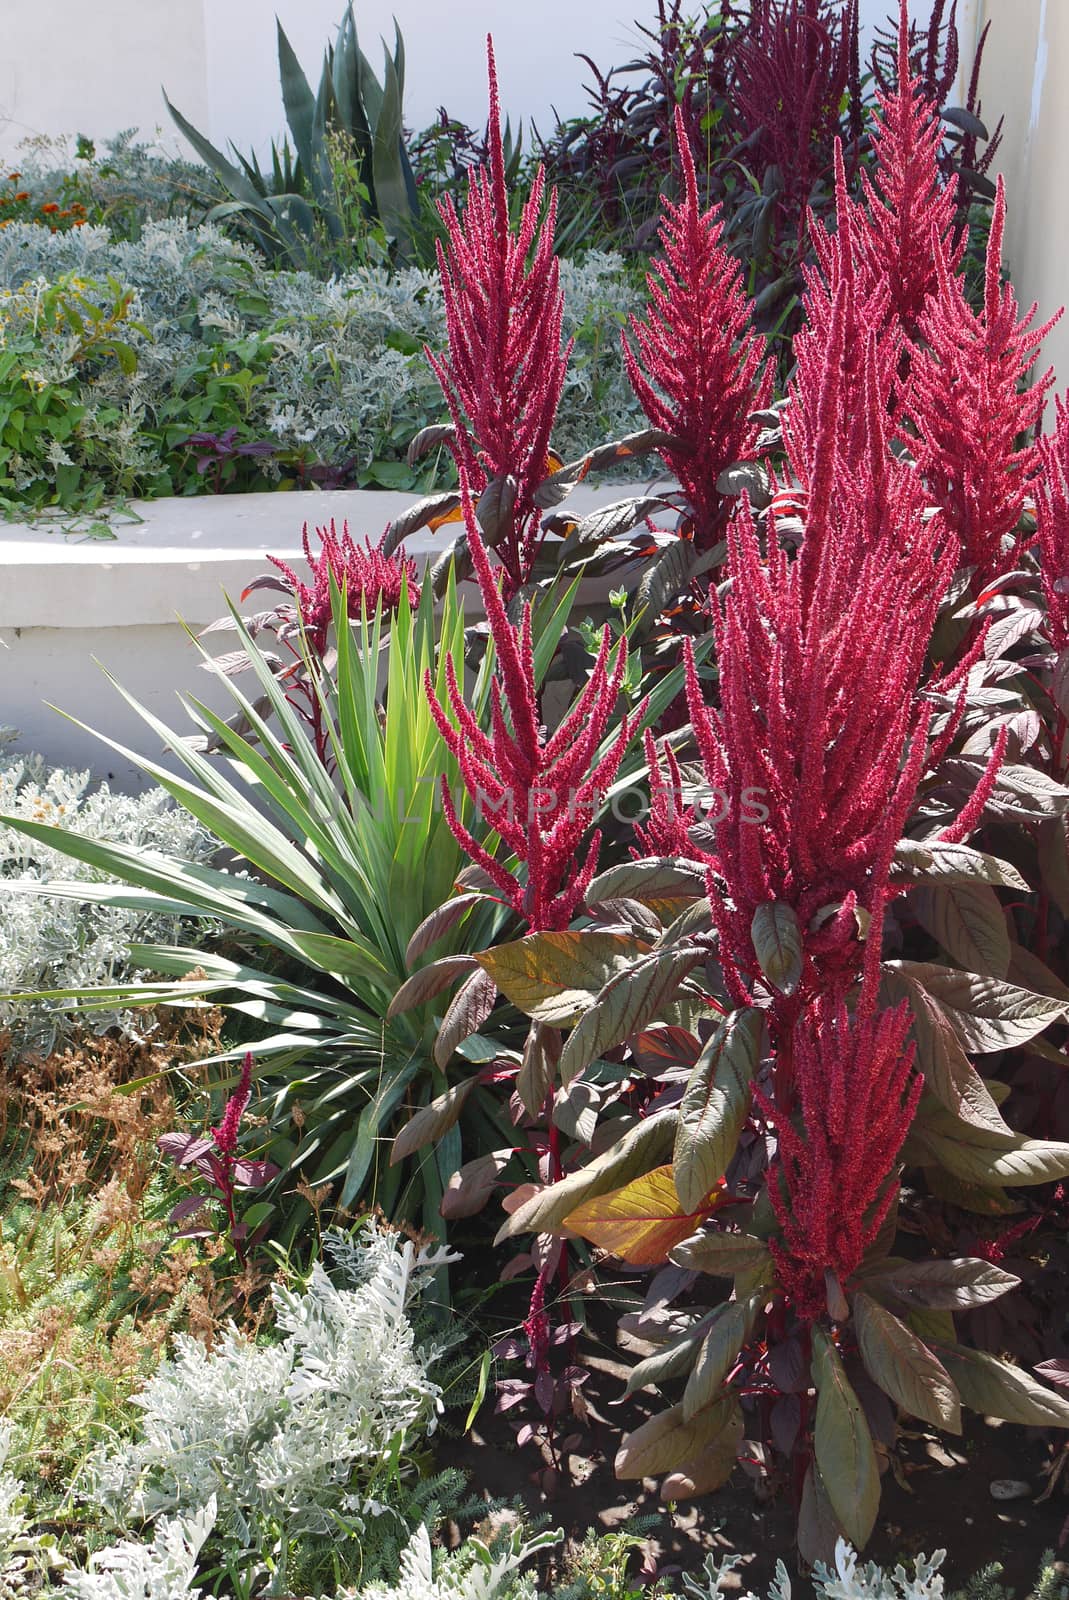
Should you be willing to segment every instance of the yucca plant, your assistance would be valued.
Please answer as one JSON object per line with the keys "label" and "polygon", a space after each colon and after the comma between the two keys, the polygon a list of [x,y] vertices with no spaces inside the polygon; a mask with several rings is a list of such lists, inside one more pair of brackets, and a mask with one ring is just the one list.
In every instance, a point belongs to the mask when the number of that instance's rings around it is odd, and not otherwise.
{"label": "yucca plant", "polygon": [[[378,1173],[379,1142],[402,1105],[410,1112],[448,1087],[433,1052],[439,1026],[427,1001],[388,1021],[388,1005],[410,970],[410,938],[432,910],[448,898],[465,861],[441,811],[439,782],[457,787],[457,772],[423,691],[427,673],[444,702],[450,670],[463,673],[464,619],[453,583],[448,583],[437,623],[429,585],[415,610],[408,604],[407,580],[389,632],[379,611],[348,620],[345,595],[333,585],[333,639],[337,658],[329,673],[304,635],[304,669],[317,697],[330,761],[321,760],[310,726],[237,613],[235,627],[256,681],[256,701],[224,677],[242,732],[193,697],[187,703],[194,720],[222,751],[222,761],[210,759],[121,690],[170,753],[179,771],[124,750],[233,853],[231,865],[207,867],[91,840],[15,818],[12,825],[119,880],[113,883],[51,882],[49,892],[68,898],[215,917],[229,935],[228,952],[139,946],[137,964],[164,980],[63,994],[87,1009],[106,1005],[223,1004],[261,1035],[249,1041],[271,1124],[271,1156],[285,1168],[281,1185],[333,1183],[338,1203],[351,1206],[374,1176],[374,1195],[386,1209],[434,1223],[444,1185],[460,1162],[461,1132],[452,1129],[421,1162],[418,1179],[401,1167]],[[474,894],[427,947],[462,964],[461,950],[491,943],[505,912],[494,899]],[[543,608],[537,658],[543,675],[558,642],[572,594]],[[479,716],[487,703],[488,663],[476,677],[470,704]],[[478,834],[482,826],[462,795],[461,814]],[[212,1061],[234,1062],[247,1048],[244,1041]]]}

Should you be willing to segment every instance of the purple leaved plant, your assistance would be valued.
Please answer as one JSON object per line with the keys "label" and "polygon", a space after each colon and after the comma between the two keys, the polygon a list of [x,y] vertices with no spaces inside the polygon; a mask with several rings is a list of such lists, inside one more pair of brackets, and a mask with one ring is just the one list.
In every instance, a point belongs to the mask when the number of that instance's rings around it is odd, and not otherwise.
{"label": "purple leaved plant", "polygon": [[271,1161],[241,1157],[238,1152],[239,1129],[251,1097],[252,1053],[246,1052],[237,1088],[227,1101],[221,1123],[206,1135],[195,1135],[176,1130],[160,1136],[156,1147],[173,1158],[178,1169],[191,1168],[208,1184],[208,1191],[186,1196],[173,1207],[169,1220],[174,1224],[183,1224],[177,1238],[209,1238],[216,1230],[203,1219],[203,1212],[214,1202],[222,1205],[226,1219],[226,1233],[242,1266],[250,1251],[266,1233],[266,1223],[251,1230],[248,1223],[238,1218],[239,1193],[264,1189],[281,1171]]}

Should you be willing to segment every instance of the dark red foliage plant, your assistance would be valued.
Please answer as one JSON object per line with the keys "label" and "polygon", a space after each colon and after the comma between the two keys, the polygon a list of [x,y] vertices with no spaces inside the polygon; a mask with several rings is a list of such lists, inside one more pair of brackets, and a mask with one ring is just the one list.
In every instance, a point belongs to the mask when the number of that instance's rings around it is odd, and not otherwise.
{"label": "dark red foliage plant", "polygon": [[[577,1234],[596,1250],[587,1277],[671,1264],[627,1326],[653,1349],[633,1370],[628,1389],[656,1389],[665,1403],[622,1443],[615,1465],[624,1478],[666,1473],[666,1498],[716,1490],[740,1458],[795,1503],[802,1556],[829,1559],[837,1536],[864,1547],[878,1518],[881,1470],[897,1447],[899,1415],[958,1434],[964,1409],[1042,1428],[1069,1428],[1069,1400],[1027,1367],[977,1347],[992,1305],[1019,1288],[993,1242],[961,1229],[957,1254],[939,1253],[960,1215],[1009,1213],[1019,1190],[1037,1222],[1012,1234],[1021,1251],[1063,1212],[1069,1141],[1019,1125],[1018,1063],[1062,1073],[1069,990],[1066,744],[1069,641],[1069,420],[1062,404],[1050,439],[1034,439],[1050,379],[1027,383],[1043,335],[1000,278],[1005,196],[995,199],[983,308],[969,305],[931,88],[919,78],[904,2],[900,9],[897,82],[879,97],[871,178],[854,197],[824,92],[854,70],[828,43],[816,2],[790,11],[809,41],[815,84],[755,61],[762,94],[794,94],[799,123],[828,135],[804,155],[828,179],[838,215],[808,221],[813,245],[781,436],[757,432],[751,413],[769,398],[744,295],[685,152],[683,198],[667,205],[650,310],[632,326],[628,369],[688,508],[676,545],[726,546],[719,582],[682,623],[688,725],[659,740],[643,727],[651,811],[630,830],[598,824],[640,720],[615,704],[648,640],[624,619],[631,659],[604,633],[581,690],[553,725],[545,715],[530,603],[509,605],[522,568],[495,572],[474,497],[492,469],[460,444],[462,516],[492,639],[496,678],[488,727],[474,716],[456,665],[434,716],[493,832],[477,841],[442,801],[473,869],[428,925],[428,937],[477,893],[503,899],[513,916],[511,936],[441,975],[464,980],[442,1023],[447,1045],[486,1025],[499,996],[530,1020],[525,1043],[505,1068],[530,1135],[525,1176],[497,1238],[534,1240],[507,1270],[536,1272],[530,1312],[514,1345],[533,1371],[512,1394],[559,1413],[562,1394],[548,1374],[554,1332],[550,1288]],[[724,468],[765,452],[748,490],[728,496]],[[419,1136],[449,1125],[459,1085],[449,1090]],[[771,40],[789,8],[758,7]],[[630,589],[640,610],[649,572]],[[636,528],[614,507],[614,532]]]}

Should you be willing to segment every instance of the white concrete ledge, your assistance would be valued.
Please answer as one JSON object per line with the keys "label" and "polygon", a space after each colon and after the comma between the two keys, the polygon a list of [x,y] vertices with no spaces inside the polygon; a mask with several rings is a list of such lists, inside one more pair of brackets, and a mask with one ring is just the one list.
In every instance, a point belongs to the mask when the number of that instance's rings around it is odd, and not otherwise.
{"label": "white concrete ledge", "polygon": [[[46,702],[139,752],[158,757],[158,741],[105,678],[101,666],[165,722],[183,732],[189,727],[175,697],[188,691],[219,709],[226,705],[225,690],[202,665],[183,625],[196,631],[225,613],[225,594],[235,599],[252,579],[269,568],[266,556],[273,553],[303,572],[302,527],[347,521],[353,538],[378,540],[388,523],[413,502],[414,496],[382,490],[209,496],[136,503],[141,523],[118,526],[115,540],[81,540],[28,525],[0,524],[0,723],[20,729],[20,747],[41,752],[50,762],[85,768],[127,790],[142,786],[135,766],[50,709]],[[638,491],[637,484],[577,488],[567,504],[580,514]],[[406,548],[421,568],[434,560],[457,530],[443,529],[437,536],[422,530],[406,541]],[[233,636],[223,632],[206,640],[217,654],[233,648]],[[257,609],[271,603],[259,596]]]}

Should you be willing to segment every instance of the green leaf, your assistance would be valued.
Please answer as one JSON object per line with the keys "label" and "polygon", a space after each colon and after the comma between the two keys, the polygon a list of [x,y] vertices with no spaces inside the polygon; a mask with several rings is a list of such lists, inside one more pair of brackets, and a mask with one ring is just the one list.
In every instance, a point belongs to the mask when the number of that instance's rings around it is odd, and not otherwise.
{"label": "green leaf", "polygon": [[955,1031],[945,1012],[920,985],[911,983],[907,986],[917,1050],[917,1062],[931,1091],[952,1116],[988,1138],[985,1142],[1000,1145],[1012,1142],[1016,1136],[1004,1121],[992,1096],[966,1055]]}
{"label": "green leaf", "polygon": [[911,1415],[957,1434],[961,1433],[960,1403],[954,1384],[936,1357],[904,1323],[862,1291],[854,1295],[853,1314],[862,1359],[869,1376],[894,1402]]}
{"label": "green leaf", "polygon": [[704,897],[706,890],[704,870],[696,863],[680,858],[648,858],[624,863],[608,868],[593,879],[587,894],[588,903],[625,898],[646,903],[684,896]]}
{"label": "green leaf", "polygon": [[966,1143],[921,1129],[916,1132],[920,1142],[930,1150],[935,1159],[955,1177],[984,1188],[1031,1186],[1069,1177],[1069,1143],[1019,1138],[1013,1146],[1006,1148],[992,1148]]}
{"label": "green leaf", "polygon": [[545,1024],[533,1022],[525,1040],[520,1072],[517,1077],[516,1089],[522,1103],[529,1116],[537,1118],[542,1115],[548,1094],[554,1082],[561,1057],[561,1039],[559,1031]]}
{"label": "green leaf", "polygon": [[751,931],[754,948],[761,971],[775,989],[788,997],[795,992],[801,980],[803,964],[802,931],[796,914],[791,907],[781,902],[769,902],[758,907],[753,916]]}
{"label": "green leaf", "polygon": [[759,1063],[763,1031],[762,1013],[746,1008],[726,1017],[704,1047],[690,1075],[681,1103],[674,1152],[675,1185],[685,1206],[692,1209],[724,1174],[735,1150],[749,1110],[751,1084]]}
{"label": "green leaf", "polygon": [[636,957],[649,951],[649,944],[625,935],[587,931],[538,933],[482,952],[476,957],[504,995],[521,1011],[534,1019],[558,1025],[571,1023],[594,1003],[595,999],[612,976],[627,971]]}
{"label": "green leaf", "polygon": [[735,1465],[744,1433],[744,1421],[741,1407],[733,1397],[728,1397],[724,1423],[718,1433],[704,1444],[699,1454],[670,1472],[661,1485],[660,1496],[662,1503],[713,1493],[727,1481]]}
{"label": "green leaf", "polygon": [[918,920],[950,957],[968,971],[1002,979],[1007,977],[1010,960],[1011,943],[1002,906],[993,888],[982,882],[923,885],[911,894],[910,903]]}
{"label": "green leaf", "polygon": [[723,1277],[734,1277],[737,1273],[748,1272],[767,1267],[773,1259],[764,1241],[744,1233],[730,1233],[718,1230],[705,1230],[678,1245],[671,1253],[672,1261],[691,1270]]}
{"label": "green leaf", "polygon": [[524,1232],[544,1233],[559,1230],[568,1214],[585,1200],[611,1191],[658,1166],[671,1151],[675,1119],[671,1114],[661,1113],[640,1121],[627,1130],[617,1142],[583,1167],[541,1190],[513,1212],[499,1231],[495,1244]]}
{"label": "green leaf", "polygon": [[874,1446],[861,1404],[847,1377],[837,1351],[823,1328],[815,1324],[812,1330],[812,1377],[818,1392],[814,1437],[815,1460],[834,1515],[857,1550],[863,1549],[873,1529],[880,1500],[879,1472]]}
{"label": "green leaf", "polygon": [[880,1285],[908,1306],[951,1311],[967,1310],[991,1302],[1019,1285],[1020,1278],[991,1263],[977,1258],[956,1258],[947,1260],[914,1262],[897,1266],[885,1276],[879,1278]]}
{"label": "green leaf", "polygon": [[959,971],[935,964],[906,961],[885,962],[883,969],[900,993],[908,993],[908,985],[918,985],[929,995],[950,1022],[963,1048],[974,1053],[994,1052],[1026,1043],[1066,1013],[1065,1003],[995,978]]}
{"label": "green leaf", "polygon": [[631,967],[610,979],[568,1037],[561,1058],[561,1078],[566,1086],[602,1054],[648,1026],[676,994],[685,976],[705,959],[703,952],[690,949],[661,950],[638,958]]}
{"label": "green leaf", "polygon": [[1013,1422],[1042,1427],[1069,1427],[1069,1399],[1040,1383],[1026,1371],[987,1353],[955,1344],[938,1344],[936,1353],[958,1389],[962,1402],[975,1412]]}
{"label": "green leaf", "polygon": [[653,1417],[626,1436],[615,1458],[615,1473],[618,1479],[638,1479],[671,1471],[682,1466],[710,1448],[725,1429],[734,1427],[738,1402],[728,1397],[687,1421],[681,1404]]}
{"label": "green leaf", "polygon": [[734,1365],[742,1348],[751,1338],[756,1318],[762,1302],[761,1295],[751,1295],[743,1299],[732,1301],[721,1307],[704,1339],[685,1388],[682,1402],[684,1418],[688,1422],[697,1414],[705,1410],[716,1398],[725,1379]]}
{"label": "green leaf", "polygon": [[924,842],[904,839],[896,846],[891,881],[926,883],[935,878],[942,884],[984,883],[1028,892],[1029,885],[1016,868],[998,858],[963,844],[954,844],[937,841]]}

